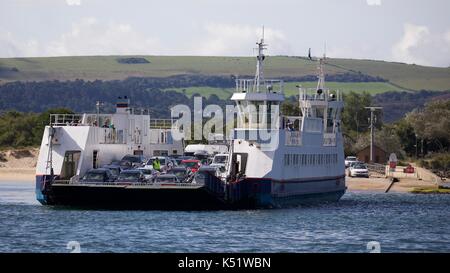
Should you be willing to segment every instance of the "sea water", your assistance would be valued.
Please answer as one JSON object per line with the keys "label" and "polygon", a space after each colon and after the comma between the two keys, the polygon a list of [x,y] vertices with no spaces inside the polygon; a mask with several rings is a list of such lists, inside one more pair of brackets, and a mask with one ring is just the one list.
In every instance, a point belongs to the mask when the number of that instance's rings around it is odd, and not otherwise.
{"label": "sea water", "polygon": [[450,195],[419,195],[400,193],[347,192],[339,203],[284,209],[198,212],[186,211],[118,211],[57,208],[40,205],[35,199],[34,182],[0,182],[0,252],[70,252],[70,244],[78,244],[80,252],[368,252],[368,243],[373,242],[378,245],[381,252],[450,252]]}

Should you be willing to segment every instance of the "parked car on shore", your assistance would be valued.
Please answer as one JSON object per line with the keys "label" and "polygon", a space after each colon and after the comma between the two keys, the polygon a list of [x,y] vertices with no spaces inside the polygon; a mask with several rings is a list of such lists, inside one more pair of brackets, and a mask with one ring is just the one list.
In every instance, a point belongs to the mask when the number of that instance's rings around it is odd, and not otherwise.
{"label": "parked car on shore", "polygon": [[350,167],[349,168],[349,177],[364,177],[369,178],[369,172],[366,165],[361,163],[356,163],[358,164],[354,164]]}
{"label": "parked car on shore", "polygon": [[347,168],[351,166],[349,165],[353,162],[357,162],[358,160],[356,156],[347,156],[345,159],[345,167]]}

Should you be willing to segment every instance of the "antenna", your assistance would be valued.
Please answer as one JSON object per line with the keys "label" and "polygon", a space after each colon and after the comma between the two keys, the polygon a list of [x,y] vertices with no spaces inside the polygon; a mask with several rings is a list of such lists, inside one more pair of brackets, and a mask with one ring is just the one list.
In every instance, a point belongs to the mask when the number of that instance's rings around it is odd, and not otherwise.
{"label": "antenna", "polygon": [[263,61],[265,60],[265,56],[263,52],[266,48],[267,44],[264,44],[264,25],[262,28],[262,37],[260,41],[260,42],[255,43],[258,45],[257,51],[258,49],[257,64],[256,68],[255,81],[254,88],[257,93],[261,90],[259,89],[261,82],[265,81],[264,80],[263,69]]}
{"label": "antenna", "polygon": [[264,30],[264,24],[262,27],[262,41],[261,39],[262,43],[264,39],[264,33],[265,35]]}

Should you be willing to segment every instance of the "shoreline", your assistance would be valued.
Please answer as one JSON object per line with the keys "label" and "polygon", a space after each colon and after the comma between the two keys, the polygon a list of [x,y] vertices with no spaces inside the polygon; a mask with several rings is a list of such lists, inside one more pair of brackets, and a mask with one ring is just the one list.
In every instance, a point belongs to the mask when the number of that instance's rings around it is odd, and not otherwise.
{"label": "shoreline", "polygon": [[35,181],[35,172],[36,174],[35,168],[0,168],[0,182],[16,182],[31,181],[29,182]]}
{"label": "shoreline", "polygon": [[[346,177],[347,192],[383,192],[383,194],[390,184],[390,180],[386,178],[382,177],[358,178],[354,178]],[[389,192],[398,193],[415,193],[419,194],[423,192],[419,189],[423,189],[431,193],[431,191],[439,189],[437,185],[428,181],[409,178],[402,178],[400,181],[395,183],[392,187]],[[0,182],[23,182],[27,181],[31,182],[35,182],[35,168],[0,168]]]}

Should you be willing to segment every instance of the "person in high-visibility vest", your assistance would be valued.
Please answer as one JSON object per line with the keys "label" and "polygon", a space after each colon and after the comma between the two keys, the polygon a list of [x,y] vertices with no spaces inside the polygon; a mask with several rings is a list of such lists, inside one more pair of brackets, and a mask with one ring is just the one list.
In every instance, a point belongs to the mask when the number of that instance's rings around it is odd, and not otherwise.
{"label": "person in high-visibility vest", "polygon": [[153,167],[154,170],[159,171],[160,171],[160,162],[158,158],[156,157],[153,161],[152,163]]}

